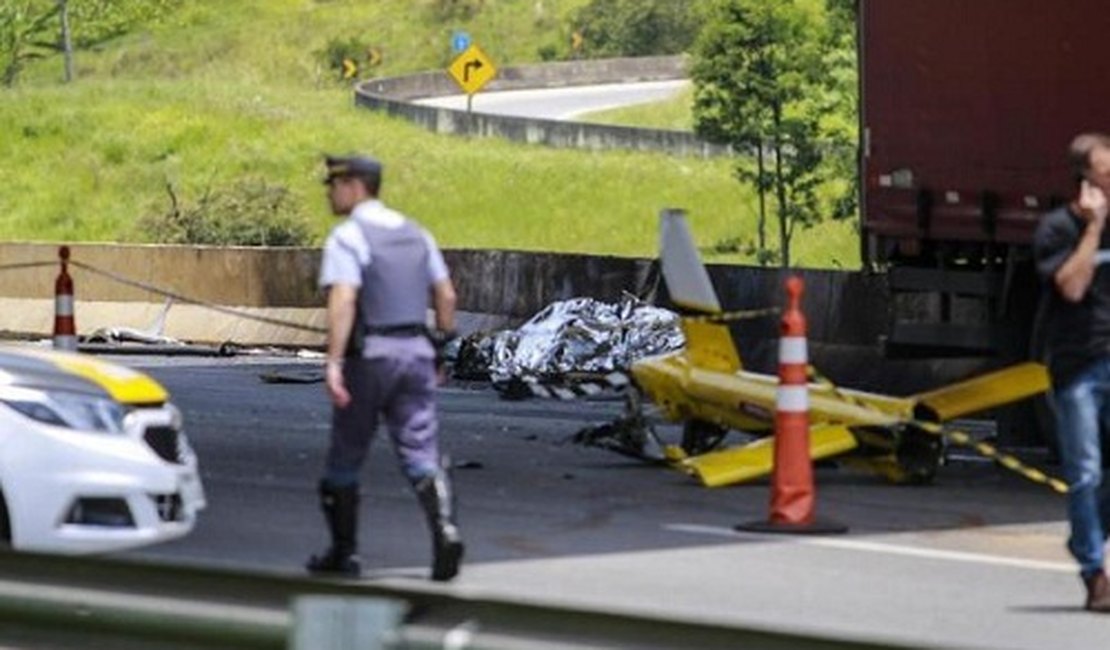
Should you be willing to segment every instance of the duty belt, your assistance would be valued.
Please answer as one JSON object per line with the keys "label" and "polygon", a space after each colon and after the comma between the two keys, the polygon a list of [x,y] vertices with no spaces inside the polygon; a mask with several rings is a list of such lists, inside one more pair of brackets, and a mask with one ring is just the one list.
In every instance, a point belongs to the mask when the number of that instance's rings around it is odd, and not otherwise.
{"label": "duty belt", "polygon": [[422,324],[395,324],[393,325],[370,325],[365,328],[366,334],[374,336],[394,337],[399,338],[421,336],[428,336],[428,328]]}

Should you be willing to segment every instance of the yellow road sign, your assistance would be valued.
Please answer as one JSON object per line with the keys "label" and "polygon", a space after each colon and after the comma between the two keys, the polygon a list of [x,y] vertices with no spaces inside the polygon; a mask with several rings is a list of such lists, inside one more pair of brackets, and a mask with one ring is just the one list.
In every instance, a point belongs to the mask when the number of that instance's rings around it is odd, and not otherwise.
{"label": "yellow road sign", "polygon": [[447,71],[466,94],[473,94],[477,92],[496,76],[497,71],[496,67],[486,54],[476,44],[472,44],[452,62]]}
{"label": "yellow road sign", "polygon": [[343,67],[342,74],[342,79],[350,79],[355,77],[358,72],[357,64],[352,60],[346,57],[342,62]]}

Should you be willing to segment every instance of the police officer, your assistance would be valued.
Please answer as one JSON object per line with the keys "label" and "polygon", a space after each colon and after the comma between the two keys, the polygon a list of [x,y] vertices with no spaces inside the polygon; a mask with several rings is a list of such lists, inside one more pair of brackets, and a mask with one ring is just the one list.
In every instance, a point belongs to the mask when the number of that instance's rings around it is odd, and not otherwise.
{"label": "police officer", "polygon": [[[358,576],[362,568],[357,552],[359,474],[380,417],[384,419],[401,468],[414,488],[429,523],[433,542],[432,580],[451,580],[458,572],[464,548],[456,521],[452,488],[445,461],[438,447],[438,424],[434,395],[437,379],[437,350],[453,333],[456,296],[443,257],[431,235],[411,219],[385,206],[378,198],[383,166],[373,158],[356,155],[326,158],[328,196],[333,214],[347,217],[331,231],[324,248],[319,284],[327,291],[327,355],[325,365],[326,390],[333,404],[332,430],[324,474],[319,484],[320,501],[333,541],[323,554],[311,556],[306,567],[312,572]],[[434,331],[427,327],[429,306],[434,312]]]}

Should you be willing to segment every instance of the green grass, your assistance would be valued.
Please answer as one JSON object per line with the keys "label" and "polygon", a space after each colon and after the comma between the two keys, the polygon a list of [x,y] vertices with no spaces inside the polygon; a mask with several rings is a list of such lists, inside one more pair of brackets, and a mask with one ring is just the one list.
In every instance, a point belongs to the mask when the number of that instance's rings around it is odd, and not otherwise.
{"label": "green grass", "polygon": [[[657,243],[657,212],[666,206],[687,208],[700,246],[754,232],[753,194],[732,179],[728,162],[629,152],[590,153],[432,134],[407,123],[354,107],[350,89],[335,81],[337,71],[322,68],[318,54],[331,39],[363,38],[383,53],[381,76],[444,67],[451,58],[450,33],[465,28],[500,66],[535,61],[537,48],[558,38],[562,16],[586,0],[484,2],[474,22],[439,22],[431,16],[436,0],[269,0],[265,2],[190,0],[179,14],[92,52],[78,52],[76,83],[59,84],[61,62],[56,58],[39,62],[16,89],[0,90],[0,238],[8,240],[107,241],[139,242],[147,237],[136,225],[142,216],[166,212],[170,204],[166,186],[172,183],[180,199],[194,202],[206,192],[247,176],[290,187],[310,224],[317,244],[336,220],[327,213],[320,182],[322,152],[368,151],[385,161],[384,200],[428,225],[444,247],[566,251],[629,256],[654,256]],[[795,261],[802,266],[858,266],[858,246],[851,226],[831,225],[795,237]],[[733,254],[712,261],[749,261]]]}
{"label": "green grass", "polygon": [[623,108],[605,110],[584,114],[579,119],[586,122],[602,124],[632,126],[650,128],[680,130],[693,130],[693,121],[691,108],[693,100],[693,89],[688,87],[663,101],[640,104]]}

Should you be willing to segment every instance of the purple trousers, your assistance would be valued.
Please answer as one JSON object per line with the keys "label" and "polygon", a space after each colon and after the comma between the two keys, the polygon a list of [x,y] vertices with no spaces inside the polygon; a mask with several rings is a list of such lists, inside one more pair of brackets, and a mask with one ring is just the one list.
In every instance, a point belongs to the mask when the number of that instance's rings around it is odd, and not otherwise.
{"label": "purple trousers", "polygon": [[434,359],[418,350],[414,354],[404,351],[380,357],[348,360],[344,367],[344,375],[353,400],[345,409],[333,408],[331,443],[327,454],[324,480],[335,486],[359,484],[359,474],[378,426],[379,418],[383,417],[401,469],[408,479],[414,483],[437,472],[438,464],[438,420],[435,404],[436,373]]}

